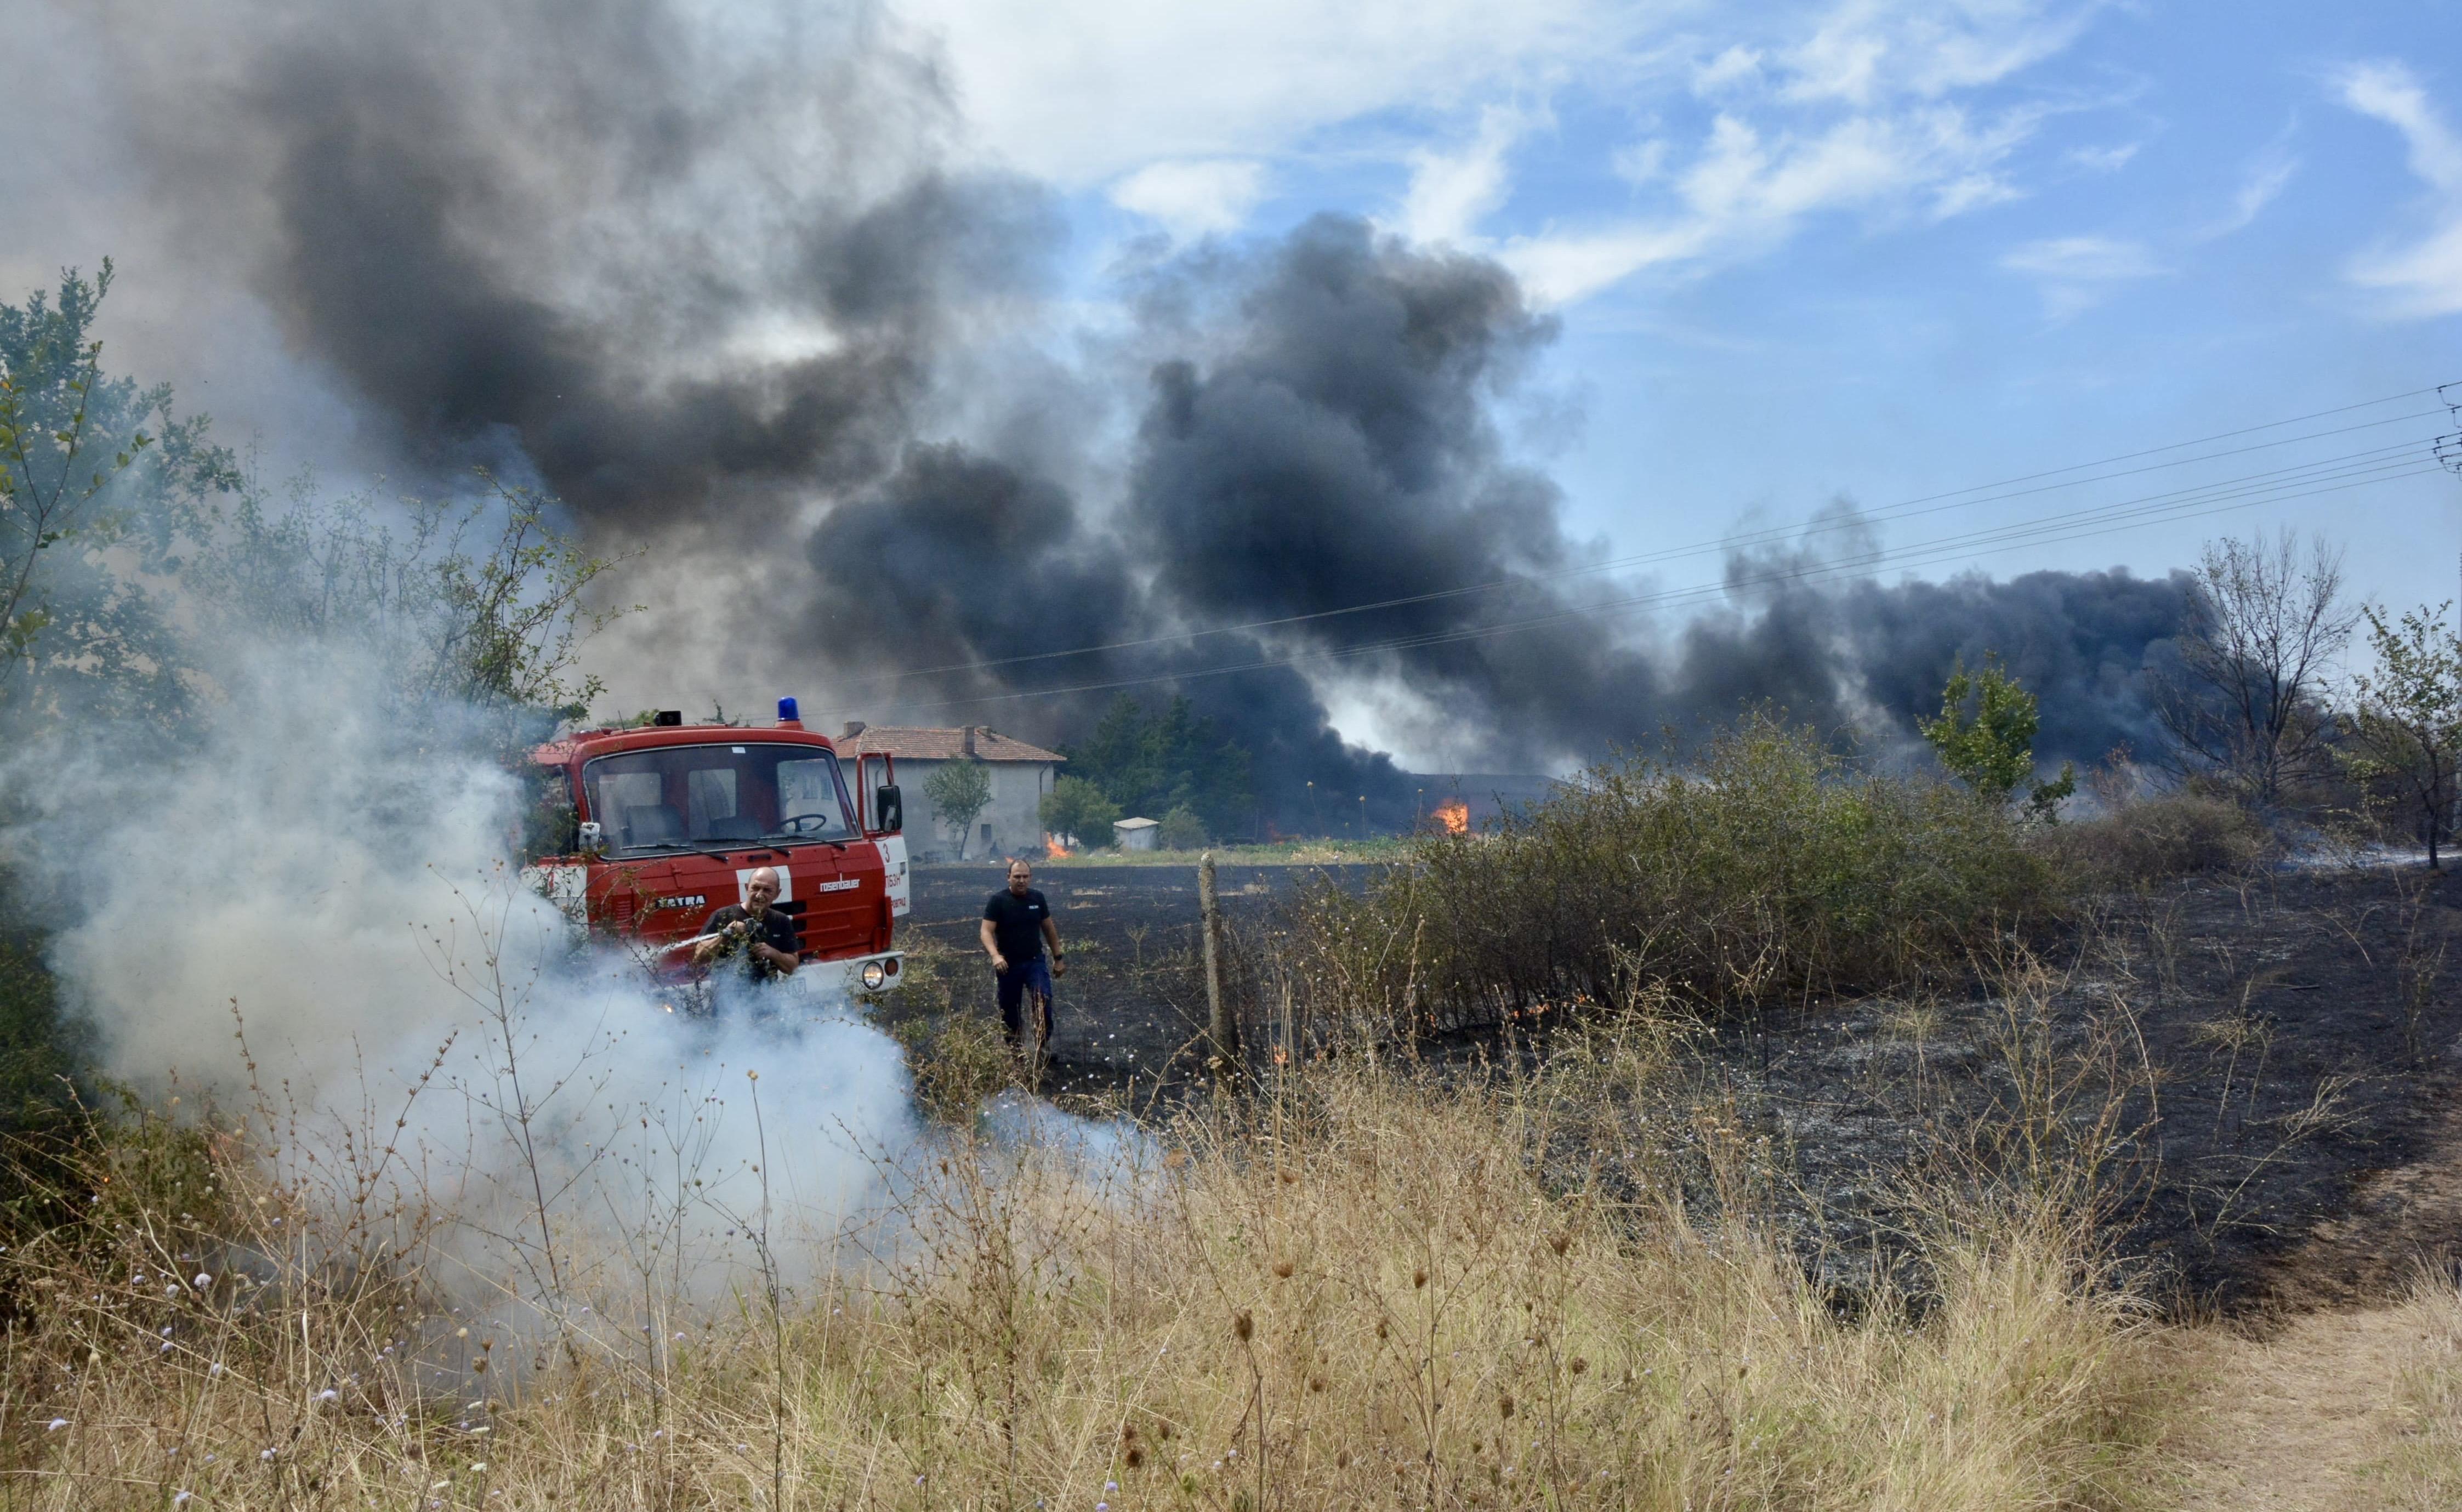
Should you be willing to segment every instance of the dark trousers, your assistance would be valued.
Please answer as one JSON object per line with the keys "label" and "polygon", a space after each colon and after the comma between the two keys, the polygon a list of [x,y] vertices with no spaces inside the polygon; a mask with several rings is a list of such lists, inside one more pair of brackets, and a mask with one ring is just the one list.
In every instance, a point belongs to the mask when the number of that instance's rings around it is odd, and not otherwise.
{"label": "dark trousers", "polygon": [[996,973],[997,995],[1005,1035],[1012,1045],[1020,1043],[1024,1030],[1024,995],[1028,989],[1039,995],[1044,1005],[1044,1020],[1037,1027],[1038,1043],[1049,1033],[1049,1008],[1053,988],[1047,960],[1038,954],[1024,961],[1013,961],[1007,971]]}

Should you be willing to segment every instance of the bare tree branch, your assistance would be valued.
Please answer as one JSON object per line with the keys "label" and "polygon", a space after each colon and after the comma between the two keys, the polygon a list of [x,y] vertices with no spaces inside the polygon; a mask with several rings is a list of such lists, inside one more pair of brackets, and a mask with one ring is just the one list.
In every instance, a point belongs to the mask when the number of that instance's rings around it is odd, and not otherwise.
{"label": "bare tree branch", "polygon": [[2207,543],[2195,572],[2196,617],[2177,641],[2178,666],[2151,678],[2154,708],[2175,744],[2172,762],[2179,770],[2219,781],[2245,800],[2269,808],[2325,768],[2327,723],[2322,700],[2327,666],[2352,635],[2359,614],[2343,602],[2343,555],[2339,548],[2285,530],[2273,538],[2228,539]]}

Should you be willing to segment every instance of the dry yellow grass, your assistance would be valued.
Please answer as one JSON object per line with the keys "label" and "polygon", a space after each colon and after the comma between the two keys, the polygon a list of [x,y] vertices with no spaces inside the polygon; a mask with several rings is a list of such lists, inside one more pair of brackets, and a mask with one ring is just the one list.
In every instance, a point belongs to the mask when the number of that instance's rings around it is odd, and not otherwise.
{"label": "dry yellow grass", "polygon": [[[10,1328],[5,1413],[8,1501],[21,1507],[519,1507],[1210,1508],[1990,1508],[2117,1506],[2128,1501],[2153,1425],[2146,1340],[2125,1299],[2091,1287],[2069,1224],[2017,1209],[1944,1236],[1929,1256],[1939,1290],[1919,1320],[1890,1302],[1841,1319],[1788,1260],[1739,1223],[1701,1233],[1671,1206],[1638,1213],[1539,1183],[1522,1156],[1544,1132],[1527,1085],[1455,1087],[1360,1069],[1320,1072],[1295,1094],[1249,1107],[1241,1125],[1189,1121],[1124,1166],[957,1134],[899,1185],[900,1239],[769,1306],[760,1275],[746,1275],[703,1311],[660,1315],[655,1350],[616,1332],[513,1333],[434,1307],[416,1274],[351,1273],[298,1258],[335,1248],[335,1218],[260,1190],[216,1210],[245,1228],[263,1285],[210,1274],[203,1224],[119,1197],[118,1220],[0,1255],[9,1289],[31,1304]],[[191,1182],[247,1183],[237,1156]]]}
{"label": "dry yellow grass", "polygon": [[2170,1449],[2180,1492],[2174,1503],[2189,1512],[2329,1512],[2365,1507],[2373,1512],[2438,1512],[2462,1504],[2462,1287],[2442,1276],[2421,1279],[2408,1296],[2371,1307],[2320,1310],[2283,1318],[2255,1336],[2222,1326],[2176,1330],[2165,1341],[2178,1407],[2178,1437]]}
{"label": "dry yellow grass", "polygon": [[2386,1370],[2377,1378],[2388,1401],[2376,1434],[2375,1454],[2359,1469],[2360,1483],[2370,1490],[2375,1504],[2404,1512],[2462,1506],[2462,1288],[2450,1272],[2422,1280],[2406,1301],[2386,1313],[2385,1330],[2392,1346],[2380,1359]]}

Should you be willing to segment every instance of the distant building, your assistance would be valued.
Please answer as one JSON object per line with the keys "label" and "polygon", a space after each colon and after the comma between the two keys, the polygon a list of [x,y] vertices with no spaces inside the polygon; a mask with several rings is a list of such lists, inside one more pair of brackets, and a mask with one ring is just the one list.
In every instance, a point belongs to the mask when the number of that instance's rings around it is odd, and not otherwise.
{"label": "distant building", "polygon": [[862,755],[886,754],[896,761],[909,856],[918,861],[956,860],[960,854],[960,840],[935,814],[924,785],[931,772],[952,761],[972,759],[986,765],[992,800],[976,818],[963,849],[968,860],[1018,854],[1040,856],[1046,852],[1039,805],[1051,789],[1062,756],[978,725],[955,728],[878,727],[850,722],[833,743],[849,772]]}
{"label": "distant building", "polygon": [[1133,817],[1115,821],[1113,827],[1115,847],[1124,852],[1155,851],[1157,847],[1159,821],[1145,817]]}

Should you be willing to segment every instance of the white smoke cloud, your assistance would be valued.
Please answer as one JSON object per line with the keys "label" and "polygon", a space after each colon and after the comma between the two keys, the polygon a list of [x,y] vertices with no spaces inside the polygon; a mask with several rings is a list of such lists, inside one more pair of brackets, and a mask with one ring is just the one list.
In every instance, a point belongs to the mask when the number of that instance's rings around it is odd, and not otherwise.
{"label": "white smoke cloud", "polygon": [[692,1018],[619,952],[577,945],[564,918],[520,883],[507,855],[518,815],[515,780],[483,752],[484,723],[464,710],[408,724],[386,713],[380,676],[356,658],[308,646],[252,649],[223,676],[228,700],[178,749],[146,732],[73,725],[15,754],[6,773],[28,816],[0,844],[49,898],[53,966],[71,1002],[100,1029],[107,1070],[140,1089],[205,1088],[228,1114],[268,1099],[294,1130],[282,1164],[334,1197],[379,1165],[380,1201],[453,1213],[441,1253],[481,1276],[529,1275],[528,1301],[548,1289],[538,1211],[544,1192],[566,1302],[591,1294],[590,1264],[637,1264],[646,1246],[665,1245],[688,1294],[691,1269],[742,1262],[745,1231],[767,1205],[773,1229],[804,1240],[785,1261],[796,1274],[828,1266],[827,1236],[878,1194],[876,1160],[903,1150],[916,1133],[899,1048],[846,1007],[787,985],[757,1001],[749,987],[715,1020]]}

